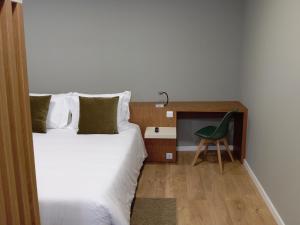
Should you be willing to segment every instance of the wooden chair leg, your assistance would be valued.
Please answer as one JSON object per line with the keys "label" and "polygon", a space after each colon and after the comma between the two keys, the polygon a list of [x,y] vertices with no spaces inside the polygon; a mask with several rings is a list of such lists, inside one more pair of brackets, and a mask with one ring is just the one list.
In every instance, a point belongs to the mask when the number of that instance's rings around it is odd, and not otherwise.
{"label": "wooden chair leg", "polygon": [[226,138],[223,139],[223,140],[226,150],[229,155],[232,162],[234,162],[234,159],[231,152],[229,148],[228,142]]}
{"label": "wooden chair leg", "polygon": [[216,143],[217,149],[217,153],[220,170],[221,175],[223,172],[223,167],[221,155],[220,142],[218,139]]}
{"label": "wooden chair leg", "polygon": [[196,164],[197,160],[199,157],[202,151],[202,148],[205,143],[205,139],[201,139],[200,144],[199,142],[198,148],[195,155],[194,159],[192,163],[192,167],[193,166]]}
{"label": "wooden chair leg", "polygon": [[204,151],[205,160],[207,160],[208,147],[208,143],[205,143],[204,148],[203,152]]}

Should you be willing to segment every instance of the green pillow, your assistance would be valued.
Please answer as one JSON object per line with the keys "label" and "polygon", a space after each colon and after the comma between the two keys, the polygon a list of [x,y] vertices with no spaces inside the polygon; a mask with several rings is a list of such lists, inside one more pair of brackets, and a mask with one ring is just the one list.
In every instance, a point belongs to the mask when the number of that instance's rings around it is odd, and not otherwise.
{"label": "green pillow", "polygon": [[119,97],[107,98],[103,98],[99,97],[95,98],[87,97],[79,97],[80,106],[80,110],[79,127],[78,134],[118,134],[117,121],[117,109],[118,105]]}
{"label": "green pillow", "polygon": [[46,123],[49,107],[50,102],[51,98],[51,95],[47,96],[30,96],[31,117],[32,121],[32,131],[38,133],[46,133],[47,131],[46,127]]}

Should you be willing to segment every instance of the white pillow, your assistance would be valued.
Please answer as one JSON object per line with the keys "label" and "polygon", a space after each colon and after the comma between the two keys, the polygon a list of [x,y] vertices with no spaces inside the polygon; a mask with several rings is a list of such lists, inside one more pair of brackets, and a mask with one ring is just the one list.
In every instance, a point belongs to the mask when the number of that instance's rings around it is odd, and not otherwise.
{"label": "white pillow", "polygon": [[69,113],[69,109],[67,101],[67,96],[71,95],[71,93],[63,94],[42,94],[30,93],[30,96],[44,96],[51,95],[51,99],[50,101],[46,124],[47,129],[54,129],[63,128],[67,126],[68,124]]}
{"label": "white pillow", "polygon": [[102,97],[104,98],[117,97],[118,95],[119,99],[117,113],[117,123],[119,128],[123,122],[128,122],[129,118],[130,118],[129,105],[130,100],[131,96],[131,92],[129,91],[125,91],[121,93],[109,94],[86,94],[74,92],[71,96],[68,96],[68,104],[72,115],[72,119],[70,125],[68,126],[69,128],[78,129],[79,119],[80,115],[79,96],[86,97]]}

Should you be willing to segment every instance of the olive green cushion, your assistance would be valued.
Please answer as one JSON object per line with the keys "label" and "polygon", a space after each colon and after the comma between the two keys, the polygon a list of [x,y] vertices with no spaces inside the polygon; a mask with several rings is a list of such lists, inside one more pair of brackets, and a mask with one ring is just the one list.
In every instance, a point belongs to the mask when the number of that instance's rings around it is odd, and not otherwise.
{"label": "olive green cushion", "polygon": [[118,134],[117,121],[117,109],[118,105],[119,97],[108,98],[94,97],[96,98],[86,97],[79,97],[80,106],[80,110],[79,127],[78,134]]}
{"label": "olive green cushion", "polygon": [[51,98],[51,95],[47,96],[30,96],[31,120],[32,118],[32,131],[38,133],[46,133],[47,131],[46,127],[46,123],[49,107],[50,102]]}

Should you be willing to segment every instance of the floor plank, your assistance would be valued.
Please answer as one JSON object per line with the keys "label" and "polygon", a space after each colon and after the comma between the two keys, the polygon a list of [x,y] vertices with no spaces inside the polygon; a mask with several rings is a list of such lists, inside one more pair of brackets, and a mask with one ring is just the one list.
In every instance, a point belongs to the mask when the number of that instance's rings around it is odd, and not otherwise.
{"label": "floor plank", "polygon": [[243,166],[237,160],[233,163],[225,162],[223,175],[219,175],[219,168],[216,162],[215,154],[209,153],[208,160],[200,163],[194,167],[190,165],[194,156],[194,152],[179,152],[177,164],[146,164],[142,172],[139,182],[136,197],[143,198],[177,198],[177,217],[178,225],[273,225],[277,225]]}

